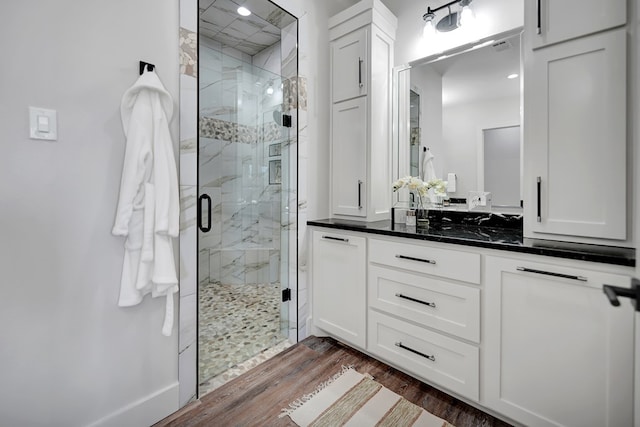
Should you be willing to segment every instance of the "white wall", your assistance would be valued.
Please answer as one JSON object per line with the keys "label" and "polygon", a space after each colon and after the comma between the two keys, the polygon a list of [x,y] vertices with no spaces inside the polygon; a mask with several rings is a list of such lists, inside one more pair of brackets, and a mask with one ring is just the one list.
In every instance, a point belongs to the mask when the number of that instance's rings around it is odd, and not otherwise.
{"label": "white wall", "polygon": [[[125,145],[119,110],[121,95],[138,77],[138,60],[151,61],[176,102],[178,93],[178,1],[128,0],[99,1],[37,0],[26,2],[11,0],[0,4],[0,44],[4,53],[0,75],[0,264],[2,295],[0,299],[0,424],[8,426],[79,426],[94,423],[105,425],[147,425],[177,409],[177,329],[170,339],[161,335],[164,301],[146,298],[140,306],[119,309],[117,302],[123,254],[123,239],[111,236]],[[27,106],[57,109],[59,137],[57,143],[29,140]],[[172,122],[172,134],[177,142],[177,113]]]}
{"label": "white wall", "polygon": [[460,198],[466,198],[469,191],[478,190],[477,176],[478,166],[478,148],[482,129],[510,126],[520,124],[520,101],[518,97],[490,99],[475,103],[457,104],[443,108],[442,129],[442,135],[444,154],[441,159],[444,179],[448,173],[457,173],[457,187],[455,193],[450,193],[449,197]]}

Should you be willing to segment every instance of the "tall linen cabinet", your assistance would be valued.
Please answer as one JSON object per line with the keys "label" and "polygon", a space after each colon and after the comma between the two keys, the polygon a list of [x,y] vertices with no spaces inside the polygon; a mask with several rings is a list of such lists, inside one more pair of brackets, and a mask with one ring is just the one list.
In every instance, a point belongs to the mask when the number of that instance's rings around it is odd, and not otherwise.
{"label": "tall linen cabinet", "polygon": [[331,181],[330,185],[331,213],[333,217],[366,221],[389,219],[391,206],[391,102],[393,55],[397,18],[378,0],[364,0],[329,19],[330,50],[331,146]]}
{"label": "tall linen cabinet", "polygon": [[[625,0],[549,1],[525,2],[524,67],[524,231],[525,237],[617,246],[630,245],[627,159],[628,144],[627,125],[627,94],[629,87],[627,80],[627,17]],[[579,19],[573,18],[576,8],[592,11]]]}

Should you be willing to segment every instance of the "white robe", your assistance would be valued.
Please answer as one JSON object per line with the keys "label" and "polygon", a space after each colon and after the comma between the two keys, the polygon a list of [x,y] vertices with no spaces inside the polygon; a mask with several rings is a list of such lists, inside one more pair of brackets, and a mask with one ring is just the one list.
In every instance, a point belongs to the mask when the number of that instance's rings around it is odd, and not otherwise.
{"label": "white robe", "polygon": [[126,147],[116,217],[112,233],[117,236],[126,236],[123,267],[118,305],[122,307],[138,305],[149,292],[154,297],[166,296],[165,317],[162,332],[166,337],[171,335],[174,321],[173,294],[179,291],[172,242],[179,233],[179,195],[177,173],[169,125],[173,112],[173,101],[155,72],[145,70],[132,87],[124,93],[121,104],[121,116],[126,139]]}

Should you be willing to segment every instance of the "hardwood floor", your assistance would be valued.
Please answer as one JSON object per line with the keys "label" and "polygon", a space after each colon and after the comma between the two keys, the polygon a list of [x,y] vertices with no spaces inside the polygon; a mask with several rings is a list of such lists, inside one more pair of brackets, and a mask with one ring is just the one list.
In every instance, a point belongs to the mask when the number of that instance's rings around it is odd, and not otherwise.
{"label": "hardwood floor", "polygon": [[339,372],[342,366],[353,365],[358,372],[372,374],[375,380],[401,396],[458,427],[506,427],[508,424],[464,403],[385,364],[346,346],[330,338],[309,337],[246,373],[210,393],[156,424],[155,427],[236,426],[296,426],[288,417],[278,418],[283,408],[296,399],[315,390],[317,385]]}

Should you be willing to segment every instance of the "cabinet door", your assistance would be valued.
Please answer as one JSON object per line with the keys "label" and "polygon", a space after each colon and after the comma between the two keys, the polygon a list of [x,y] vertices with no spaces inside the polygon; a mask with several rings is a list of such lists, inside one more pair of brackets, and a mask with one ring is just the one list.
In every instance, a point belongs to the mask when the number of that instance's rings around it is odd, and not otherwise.
{"label": "cabinet door", "polygon": [[367,196],[366,168],[367,150],[367,114],[366,97],[360,97],[355,99],[334,104],[332,110],[331,181],[332,206],[333,214],[341,215],[366,216]]}
{"label": "cabinet door", "polygon": [[533,0],[525,2],[525,18],[527,35],[531,40],[534,48],[540,47],[580,37],[626,24],[626,0]]}
{"label": "cabinet door", "polygon": [[362,237],[322,231],[314,231],[312,252],[313,320],[315,325],[347,343],[364,349],[366,342],[366,240]]}
{"label": "cabinet door", "polygon": [[[610,305],[602,290],[602,284],[630,287],[630,277],[547,264],[486,257],[485,320],[483,330],[483,398],[487,406],[526,425],[545,426],[615,427],[633,425],[633,363],[634,345],[633,310],[621,310]],[[522,271],[522,267],[534,271]]]}
{"label": "cabinet door", "polygon": [[525,236],[545,238],[535,233],[540,233],[610,239],[626,239],[626,31],[620,29],[556,45],[527,54],[525,88],[525,141],[524,145],[526,214],[525,219]]}
{"label": "cabinet door", "polygon": [[337,102],[367,94],[368,83],[367,74],[368,67],[367,48],[367,39],[368,29],[362,28],[339,38],[331,42],[331,68],[332,102]]}

